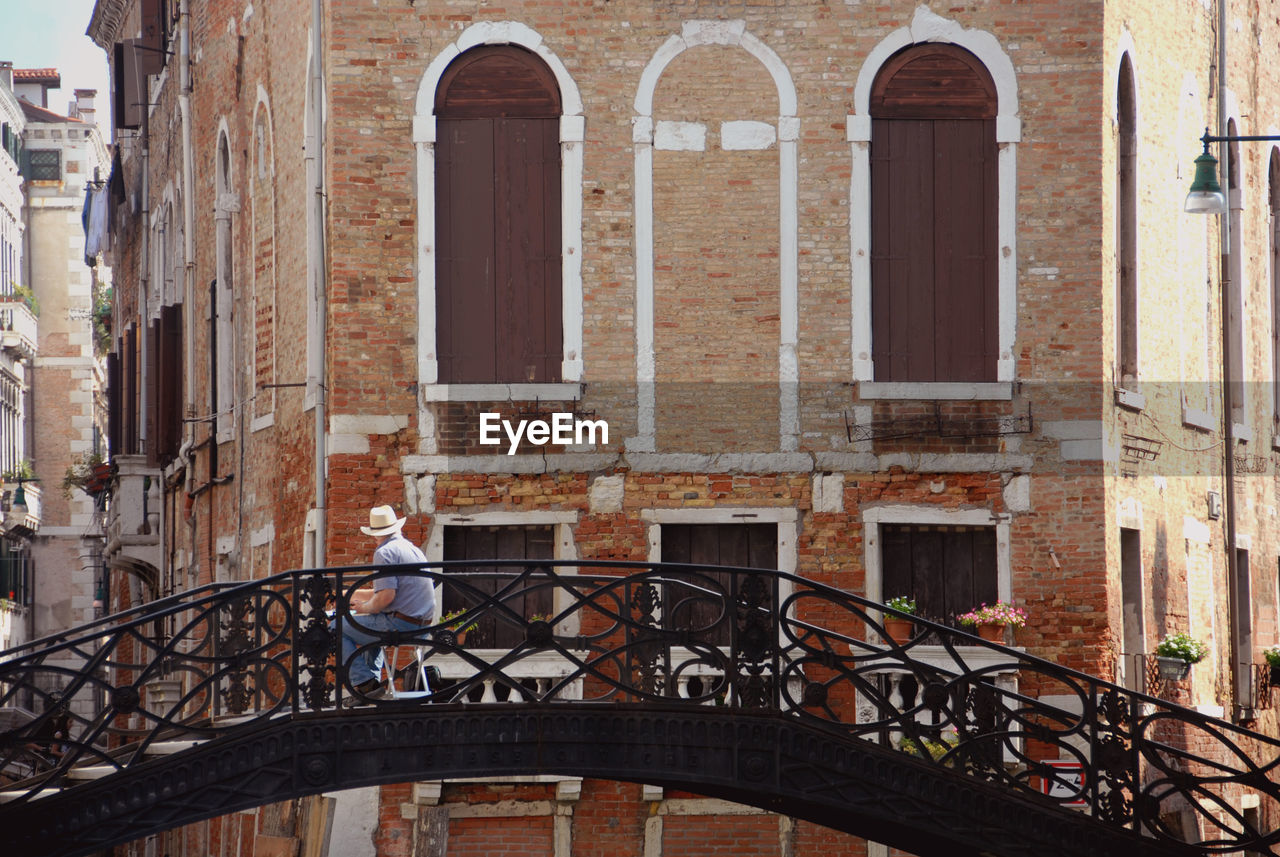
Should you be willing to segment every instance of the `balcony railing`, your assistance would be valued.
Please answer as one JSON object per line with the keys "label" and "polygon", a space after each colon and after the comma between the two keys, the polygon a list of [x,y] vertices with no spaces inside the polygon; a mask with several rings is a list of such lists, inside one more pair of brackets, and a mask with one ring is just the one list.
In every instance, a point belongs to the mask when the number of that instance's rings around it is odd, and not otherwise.
{"label": "balcony railing", "polygon": [[38,348],[38,325],[36,317],[22,299],[9,296],[0,296],[0,348],[22,358],[30,359],[34,357]]}
{"label": "balcony railing", "polygon": [[[0,734],[0,772],[21,770],[53,719],[70,718],[58,762],[0,792],[0,807],[14,808],[60,790],[69,793],[86,770],[105,777],[147,761],[157,747],[237,735],[247,721],[334,715],[349,707],[481,704],[612,706],[621,703],[770,715],[846,740],[889,747],[1009,793],[1078,809],[1104,824],[1139,832],[1181,849],[1185,831],[1194,830],[1205,853],[1272,851],[1280,845],[1280,831],[1257,821],[1280,817],[1280,740],[919,618],[916,638],[886,644],[884,605],[783,572],[656,563],[468,561],[464,564],[308,570],[174,597],[10,650],[0,666],[0,708],[17,705],[38,713],[35,720]],[[422,575],[468,606],[452,625],[494,623],[512,643],[501,650],[461,645],[452,629],[441,624],[383,634],[363,650],[412,647],[441,672],[440,686],[406,700],[368,696],[354,689],[337,641],[342,627],[361,620],[349,608],[351,592],[391,573]],[[530,618],[524,605],[550,602],[548,618]],[[1258,809],[1257,819],[1237,808],[1242,794]]]}

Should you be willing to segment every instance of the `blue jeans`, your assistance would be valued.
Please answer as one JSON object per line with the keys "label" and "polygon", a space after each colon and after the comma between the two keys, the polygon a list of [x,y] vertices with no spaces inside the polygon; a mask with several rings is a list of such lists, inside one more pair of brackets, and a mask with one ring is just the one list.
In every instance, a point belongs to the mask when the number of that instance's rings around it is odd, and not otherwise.
{"label": "blue jeans", "polygon": [[346,618],[342,624],[341,663],[348,664],[350,684],[355,686],[374,678],[380,678],[384,663],[383,646],[379,645],[365,649],[356,657],[352,658],[358,647],[377,642],[381,638],[364,628],[382,632],[419,630],[420,625],[382,613],[356,616],[354,621]]}

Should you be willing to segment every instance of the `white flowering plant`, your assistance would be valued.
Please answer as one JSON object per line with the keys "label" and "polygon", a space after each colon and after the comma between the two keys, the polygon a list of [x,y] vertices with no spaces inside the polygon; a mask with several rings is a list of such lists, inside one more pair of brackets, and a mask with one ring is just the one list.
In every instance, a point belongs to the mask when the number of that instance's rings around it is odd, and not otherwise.
{"label": "white flowering plant", "polygon": [[905,595],[893,597],[885,601],[885,606],[903,613],[915,615],[917,607],[915,600]]}
{"label": "white flowering plant", "polygon": [[1027,614],[1024,610],[1004,601],[998,601],[992,605],[984,603],[979,607],[971,611],[957,616],[957,620],[962,626],[971,627],[983,625],[1005,625],[1017,628],[1022,627],[1026,624]]}
{"label": "white flowering plant", "polygon": [[1280,668],[1280,645],[1265,648],[1262,653],[1267,664],[1271,667]]}
{"label": "white flowering plant", "polygon": [[1201,641],[1184,632],[1175,632],[1168,635],[1157,644],[1155,654],[1160,657],[1174,658],[1191,663],[1197,663],[1206,657],[1209,651],[1208,646]]}

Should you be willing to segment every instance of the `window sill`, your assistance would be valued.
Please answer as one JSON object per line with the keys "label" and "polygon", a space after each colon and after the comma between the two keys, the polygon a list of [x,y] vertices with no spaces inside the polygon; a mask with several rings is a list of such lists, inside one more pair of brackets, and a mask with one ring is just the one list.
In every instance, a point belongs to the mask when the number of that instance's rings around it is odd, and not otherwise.
{"label": "window sill", "polygon": [[1142,411],[1145,407],[1145,396],[1140,393],[1120,387],[1115,387],[1115,403],[1124,408],[1136,411]]}
{"label": "window sill", "polygon": [[508,401],[579,401],[583,396],[584,384],[576,382],[550,382],[546,383],[476,384],[424,384],[421,388],[423,400],[429,402],[466,402],[470,401],[485,402]]}
{"label": "window sill", "polygon": [[965,401],[988,400],[1011,400],[1013,396],[1013,382],[885,382],[863,381],[858,385],[858,397],[864,400],[961,400]]}

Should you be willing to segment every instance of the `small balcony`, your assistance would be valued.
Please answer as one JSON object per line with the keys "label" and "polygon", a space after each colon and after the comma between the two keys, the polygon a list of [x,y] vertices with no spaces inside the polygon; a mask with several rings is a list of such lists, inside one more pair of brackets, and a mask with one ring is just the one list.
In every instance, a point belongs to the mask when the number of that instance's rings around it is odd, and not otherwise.
{"label": "small balcony", "polygon": [[157,569],[161,567],[160,532],[159,511],[162,507],[159,489],[162,482],[157,471],[147,465],[146,457],[141,455],[117,455],[112,460],[118,468],[106,525],[107,555],[113,561],[126,560],[147,565]]}
{"label": "small balcony", "polygon": [[31,359],[37,354],[38,332],[37,318],[23,299],[12,296],[0,296],[0,348],[18,358]]}

